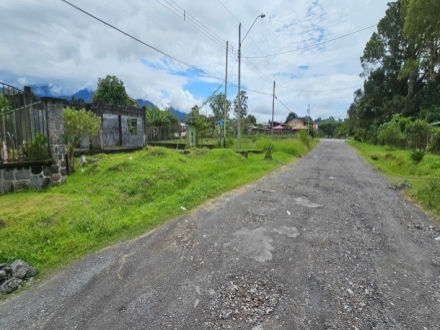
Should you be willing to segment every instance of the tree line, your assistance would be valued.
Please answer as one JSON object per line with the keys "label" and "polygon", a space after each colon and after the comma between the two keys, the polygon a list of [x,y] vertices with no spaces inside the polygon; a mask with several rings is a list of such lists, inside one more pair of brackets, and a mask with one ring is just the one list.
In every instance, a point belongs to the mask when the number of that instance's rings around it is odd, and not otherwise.
{"label": "tree line", "polygon": [[[411,147],[421,146],[426,147],[434,142],[437,133],[430,124],[440,120],[440,0],[399,0],[389,3],[384,17],[378,23],[377,30],[366,44],[363,55],[360,59],[363,70],[361,76],[365,78],[364,87],[354,92],[354,99],[348,110],[347,131],[358,140],[393,145],[405,145]],[[420,137],[416,139],[414,131],[419,131]],[[422,138],[423,133],[430,135]],[[425,142],[420,143],[419,138]]]}

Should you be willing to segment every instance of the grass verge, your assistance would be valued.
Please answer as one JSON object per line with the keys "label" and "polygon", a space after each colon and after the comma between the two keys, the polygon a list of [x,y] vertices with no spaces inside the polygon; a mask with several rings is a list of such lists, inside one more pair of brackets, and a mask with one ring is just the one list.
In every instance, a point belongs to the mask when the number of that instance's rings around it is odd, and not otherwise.
{"label": "grass verge", "polygon": [[411,184],[412,188],[404,191],[408,196],[417,203],[432,214],[440,222],[440,157],[436,155],[426,154],[420,163],[416,163],[411,159],[409,150],[405,150],[389,149],[388,147],[371,145],[350,140],[349,144],[355,148],[370,164],[376,168],[380,168],[383,173],[394,183],[400,183],[405,182]]}
{"label": "grass verge", "polygon": [[[39,269],[40,276],[87,254],[121,240],[128,239],[150,230],[170,219],[184,213],[181,207],[190,210],[198,205],[223,193],[258,179],[280,166],[280,162],[286,163],[307,153],[318,142],[314,140],[308,148],[297,139],[273,141],[273,161],[264,160],[264,155],[249,154],[248,159],[229,149],[191,149],[189,154],[158,147],[131,153],[93,156],[97,161],[69,176],[67,184],[50,188],[41,192],[32,191],[0,196],[0,218],[6,223],[6,227],[0,229],[0,263],[23,259]],[[255,148],[266,148],[271,140],[262,140],[255,143]]]}

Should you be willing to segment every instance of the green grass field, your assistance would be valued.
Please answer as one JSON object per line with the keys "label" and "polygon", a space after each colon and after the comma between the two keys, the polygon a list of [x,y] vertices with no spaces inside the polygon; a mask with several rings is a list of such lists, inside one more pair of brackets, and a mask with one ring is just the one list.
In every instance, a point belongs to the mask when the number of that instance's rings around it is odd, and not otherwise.
{"label": "green grass field", "polygon": [[[427,153],[420,163],[416,163],[411,159],[409,150],[402,150],[392,149],[382,146],[375,146],[370,144],[351,141],[348,143],[353,146],[370,164],[376,168],[380,168],[385,175],[390,179],[392,183],[401,183],[405,182],[411,184],[412,188],[404,192],[423,208],[428,211],[440,222],[440,156]],[[373,155],[378,156],[377,160],[372,159]]]}
{"label": "green grass field", "polygon": [[[299,139],[274,141],[273,161],[264,160],[264,155],[251,154],[246,158],[229,149],[191,149],[187,156],[177,151],[161,148],[156,148],[130,153],[90,156],[89,160],[95,157],[98,161],[83,168],[77,168],[77,172],[69,176],[67,184],[50,188],[41,192],[32,191],[0,196],[1,218],[6,222],[6,227],[0,230],[0,262],[10,262],[17,258],[25,260],[39,269],[40,274],[44,274],[96,250],[121,240],[132,238],[154,228],[168,220],[183,214],[182,206],[189,211],[198,205],[227,191],[258,179],[280,166],[280,162],[287,163],[307,153],[318,141],[312,142],[308,149]],[[256,149],[267,148],[271,140],[265,139],[256,142],[252,147]]]}

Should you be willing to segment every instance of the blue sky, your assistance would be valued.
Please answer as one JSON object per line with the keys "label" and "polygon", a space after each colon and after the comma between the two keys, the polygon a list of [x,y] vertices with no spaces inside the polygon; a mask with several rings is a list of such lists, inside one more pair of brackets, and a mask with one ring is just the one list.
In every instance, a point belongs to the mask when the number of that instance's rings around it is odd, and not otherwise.
{"label": "blue sky", "polygon": [[[175,61],[148,47],[73,9],[60,1],[46,0],[28,0],[17,6],[14,0],[1,0],[0,5],[0,40],[2,47],[0,54],[0,80],[21,88],[24,84],[51,85],[54,92],[68,95],[84,88],[95,89],[98,78],[108,74],[117,76],[124,81],[128,92],[132,97],[148,99],[159,106],[171,105],[187,113],[194,104],[200,104],[223,82],[225,69],[225,41],[228,40],[234,51],[229,53],[229,74],[228,98],[232,100],[237,92],[238,69],[236,52],[238,47],[238,20],[242,23],[242,38],[259,14],[264,13],[267,17],[258,19],[242,45],[242,88],[260,93],[249,92],[249,110],[261,123],[271,118],[273,80],[277,83],[276,95],[289,109],[276,102],[276,119],[282,121],[291,110],[305,116],[308,104],[316,104],[311,117],[335,116],[344,117],[356,88],[363,84],[359,59],[374,28],[317,47],[296,50],[324,41],[344,35],[377,23],[384,15],[387,1],[379,0],[289,0],[255,1],[213,0],[200,1],[180,0],[160,0],[147,3],[140,0],[115,0],[111,2],[92,2],[85,0],[71,0],[72,3],[180,61]],[[285,54],[263,58],[254,58],[279,53]],[[346,91],[330,91],[348,87],[354,87]],[[187,15],[184,22],[180,7]],[[193,68],[201,69],[205,74]]]}

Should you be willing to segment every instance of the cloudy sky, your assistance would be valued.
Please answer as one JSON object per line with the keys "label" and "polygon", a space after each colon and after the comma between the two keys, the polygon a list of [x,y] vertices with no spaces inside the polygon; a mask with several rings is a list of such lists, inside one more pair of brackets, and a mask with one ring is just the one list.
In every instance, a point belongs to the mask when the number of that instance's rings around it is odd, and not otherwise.
{"label": "cloudy sky", "polygon": [[[233,48],[229,53],[229,73],[228,97],[232,100],[237,92],[238,70],[237,57],[239,21],[243,24],[242,39],[257,16],[264,12],[267,17],[258,19],[247,37],[242,41],[242,89],[248,90],[249,112],[257,117],[259,123],[271,118],[273,81],[276,81],[276,93],[275,120],[284,120],[289,110],[305,116],[308,104],[312,106],[311,116],[315,118],[333,116],[343,118],[353,98],[353,92],[363,84],[359,59],[368,40],[376,28],[371,28],[344,38],[317,46],[313,45],[374,25],[384,16],[387,0],[242,0],[117,0],[107,1],[69,0],[74,5],[180,61],[176,61],[130,38],[75,9],[60,0],[0,0],[0,81],[19,87],[26,84],[49,85],[57,95],[70,95],[83,88],[95,90],[98,77],[115,75],[124,81],[128,93],[131,97],[148,99],[160,107],[170,105],[187,113],[195,103],[199,105],[220,86],[225,75],[226,39]],[[209,115],[210,109],[208,105],[203,108]],[[219,91],[224,92],[224,85]]]}

